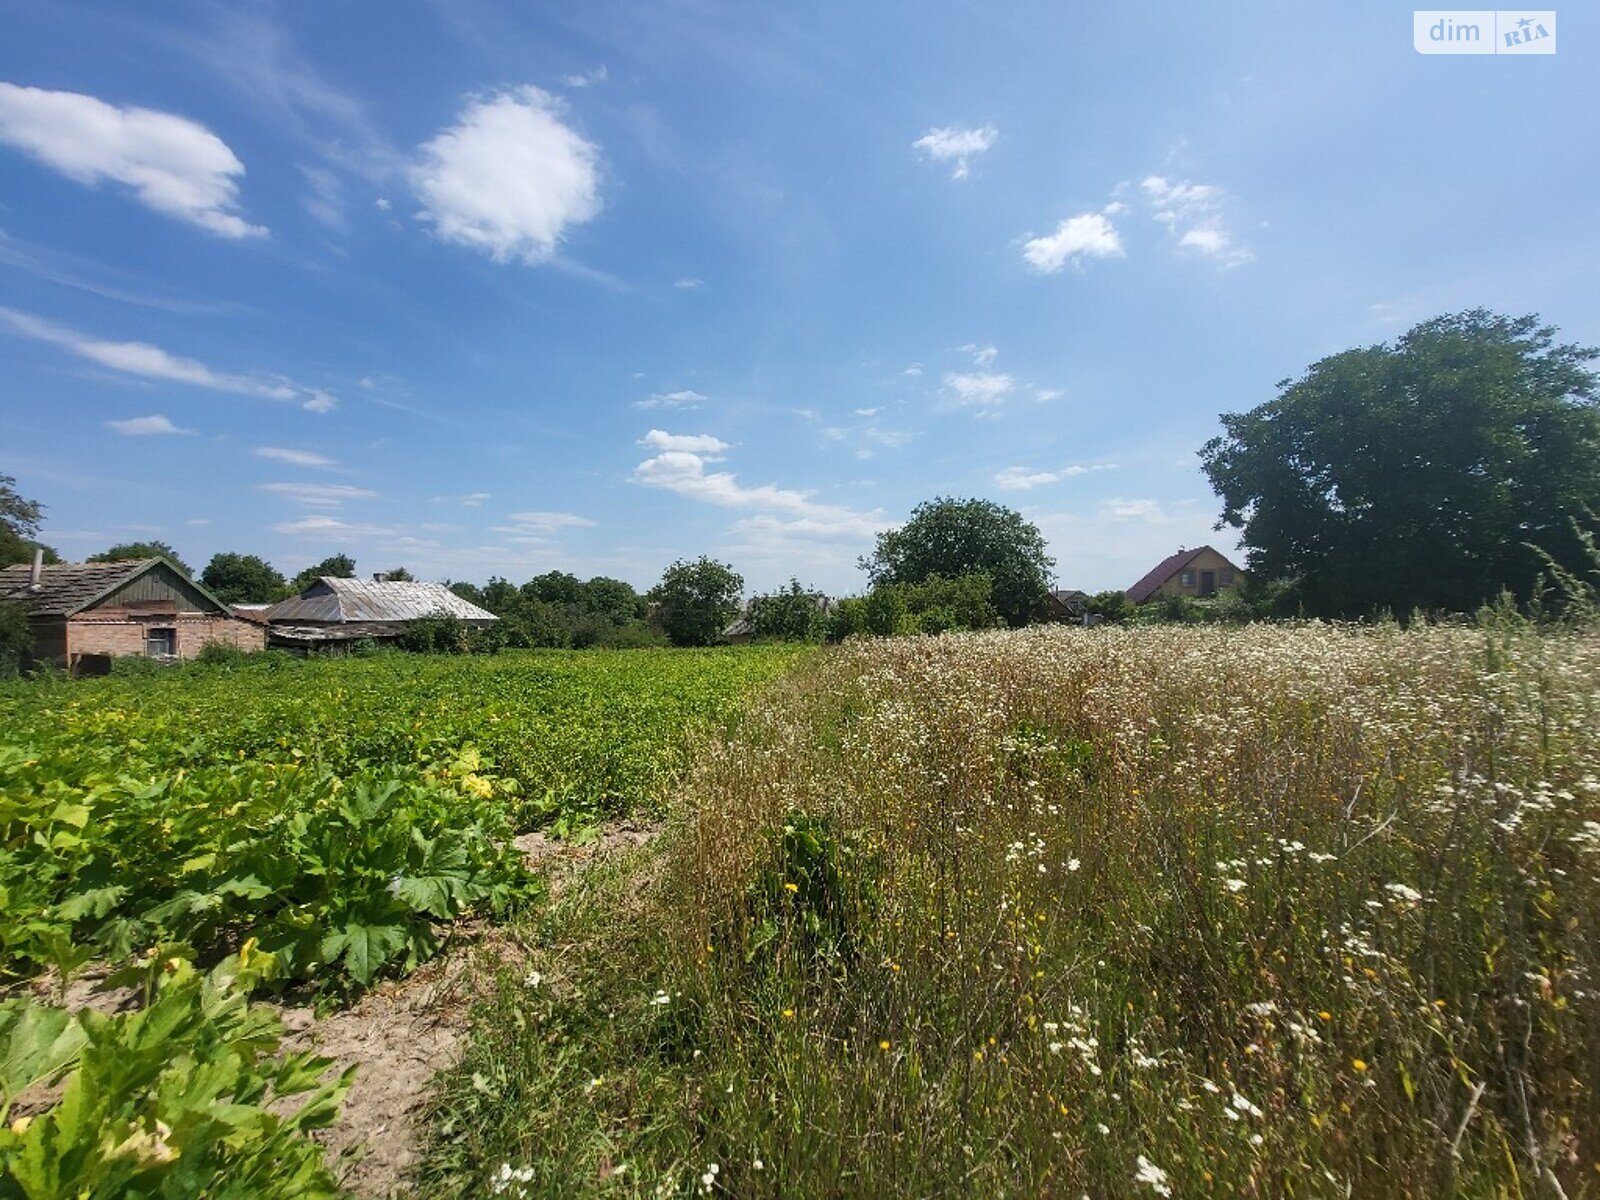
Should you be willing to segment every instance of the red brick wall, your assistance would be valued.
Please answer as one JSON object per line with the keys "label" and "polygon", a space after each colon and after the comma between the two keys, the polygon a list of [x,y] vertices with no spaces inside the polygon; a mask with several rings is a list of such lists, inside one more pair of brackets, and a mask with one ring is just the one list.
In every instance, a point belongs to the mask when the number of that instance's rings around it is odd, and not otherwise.
{"label": "red brick wall", "polygon": [[68,622],[66,652],[71,660],[83,655],[142,656],[146,653],[146,630],[152,628],[174,628],[177,632],[177,656],[182,659],[193,659],[207,643],[217,642],[251,651],[265,648],[265,632],[262,627],[244,621],[213,614],[183,613],[178,615],[123,617],[114,620],[79,617]]}

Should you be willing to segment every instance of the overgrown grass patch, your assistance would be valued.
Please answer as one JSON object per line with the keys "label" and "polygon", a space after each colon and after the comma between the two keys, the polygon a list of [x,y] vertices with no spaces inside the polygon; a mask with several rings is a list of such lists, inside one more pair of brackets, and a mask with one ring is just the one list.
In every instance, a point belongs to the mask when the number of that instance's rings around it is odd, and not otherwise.
{"label": "overgrown grass patch", "polygon": [[1498,629],[1281,627],[1031,631],[849,645],[778,690],[737,733],[706,740],[677,824],[640,879],[618,878],[544,933],[559,950],[537,979],[508,978],[441,1110],[442,1141],[429,1184],[443,1194],[856,1195],[1593,1195],[1600,1191],[1600,1001],[1595,994],[1600,913],[1600,637]]}

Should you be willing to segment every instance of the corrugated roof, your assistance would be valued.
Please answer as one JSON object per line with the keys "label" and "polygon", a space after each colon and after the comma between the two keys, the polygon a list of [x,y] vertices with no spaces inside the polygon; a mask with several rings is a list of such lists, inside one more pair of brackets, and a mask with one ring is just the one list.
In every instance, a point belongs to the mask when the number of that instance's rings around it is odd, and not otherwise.
{"label": "corrugated roof", "polygon": [[0,571],[0,599],[19,603],[33,616],[70,616],[165,560],[159,557],[111,562],[46,564],[42,567],[40,588],[37,592],[30,588],[31,564],[26,563],[9,566]]}
{"label": "corrugated roof", "polygon": [[266,619],[272,624],[343,624],[353,622],[404,622],[442,614],[465,621],[486,622],[498,620],[495,615],[459,597],[442,584],[411,581],[371,581],[351,578],[321,577],[300,594],[267,609]]}

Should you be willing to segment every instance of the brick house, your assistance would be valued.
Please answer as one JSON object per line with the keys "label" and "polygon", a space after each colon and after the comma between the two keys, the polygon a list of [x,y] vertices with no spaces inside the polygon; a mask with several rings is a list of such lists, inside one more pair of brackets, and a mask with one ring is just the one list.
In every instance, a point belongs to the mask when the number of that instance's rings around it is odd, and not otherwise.
{"label": "brick house", "polygon": [[104,672],[114,657],[137,656],[168,660],[191,659],[208,643],[220,643],[248,650],[262,650],[266,636],[263,627],[239,619],[224,604],[163,557],[105,563],[43,564],[36,558],[33,564],[20,564],[0,569],[0,600],[19,604],[27,614],[34,639],[32,661],[60,666],[75,674]]}
{"label": "brick house", "polygon": [[1195,598],[1212,597],[1237,586],[1245,577],[1245,572],[1208,544],[1194,549],[1181,550],[1165,559],[1127,590],[1127,597],[1136,604],[1168,596],[1180,595]]}

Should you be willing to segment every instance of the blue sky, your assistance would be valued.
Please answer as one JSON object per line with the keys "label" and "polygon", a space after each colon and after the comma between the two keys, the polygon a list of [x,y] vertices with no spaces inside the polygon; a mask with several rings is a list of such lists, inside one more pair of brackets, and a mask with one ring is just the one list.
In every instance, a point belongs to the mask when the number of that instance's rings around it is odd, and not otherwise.
{"label": "blue sky", "polygon": [[1410,9],[1387,3],[1178,5],[636,3],[144,4],[10,0],[0,55],[0,469],[48,506],[45,539],[73,559],[125,539],[168,539],[197,569],[218,549],[261,553],[288,573],[339,550],[370,571],[404,564],[425,578],[527,577],[554,568],[651,584],[670,560],[707,552],[732,562],[755,588],[795,576],[837,592],[861,586],[855,559],[918,501],[940,494],[987,496],[1019,508],[1048,535],[1063,586],[1124,587],[1178,545],[1232,545],[1194,455],[1224,412],[1252,407],[1322,354],[1390,338],[1423,317],[1471,306],[1541,313],[1574,340],[1600,343],[1600,173],[1593,119],[1600,106],[1593,9],[1561,9],[1558,55],[1429,57],[1412,50]]}

